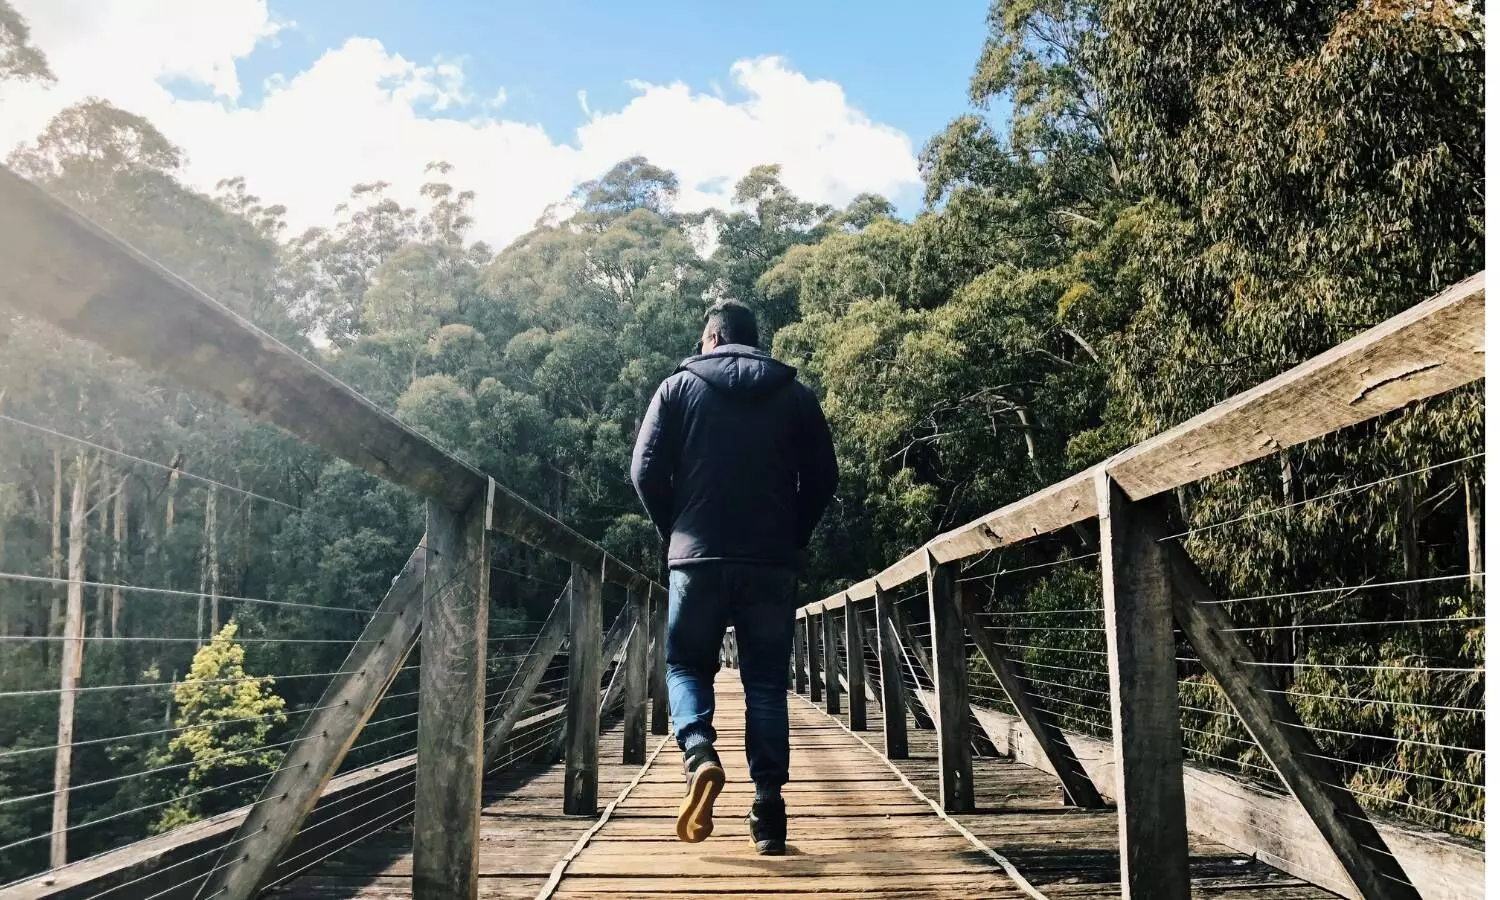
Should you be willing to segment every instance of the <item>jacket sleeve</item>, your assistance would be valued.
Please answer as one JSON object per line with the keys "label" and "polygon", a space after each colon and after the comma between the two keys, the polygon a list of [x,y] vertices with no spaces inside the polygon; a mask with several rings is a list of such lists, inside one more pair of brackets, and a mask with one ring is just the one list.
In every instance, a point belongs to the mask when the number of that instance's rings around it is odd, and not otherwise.
{"label": "jacket sleeve", "polygon": [[818,523],[824,514],[836,490],[838,482],[838,469],[830,429],[816,397],[810,390],[805,390],[804,399],[803,428],[799,444],[798,501],[799,548],[806,548]]}
{"label": "jacket sleeve", "polygon": [[669,396],[668,383],[664,381],[654,396],[642,422],[632,457],[631,474],[632,482],[652,522],[663,539],[669,539],[672,530],[674,505],[673,474],[676,470],[680,449],[680,416]]}

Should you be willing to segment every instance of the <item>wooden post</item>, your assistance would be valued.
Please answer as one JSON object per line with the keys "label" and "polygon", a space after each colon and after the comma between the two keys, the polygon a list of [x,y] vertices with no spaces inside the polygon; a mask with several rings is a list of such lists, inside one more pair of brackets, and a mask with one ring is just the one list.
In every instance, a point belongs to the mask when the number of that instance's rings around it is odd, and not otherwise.
{"label": "wooden post", "polygon": [[653,588],[651,626],[653,653],[651,664],[651,692],[652,696],[651,729],[653,735],[664,735],[668,734],[669,708],[666,675],[666,648],[668,599]]}
{"label": "wooden post", "polygon": [[933,680],[937,699],[937,716],[939,780],[944,810],[948,812],[971,812],[976,808],[970,745],[970,709],[967,696],[966,645],[963,626],[955,600],[955,583],[952,564],[940,564],[928,553],[928,592],[932,631]]}
{"label": "wooden post", "polygon": [[485,743],[485,766],[492,766],[501,754],[505,743],[525,709],[550,664],[560,649],[566,635],[569,621],[570,582],[554,605],[533,643],[527,658],[512,679],[511,685],[499,699],[500,706],[489,725]]}
{"label": "wooden post", "polygon": [[[627,606],[617,614],[609,629],[604,636],[600,655],[599,672],[601,682],[605,670],[612,666],[609,682],[599,694],[597,725],[601,731],[604,719],[623,693],[625,682],[623,675],[624,664],[615,665],[632,633],[633,621],[630,610]],[[564,757],[570,735],[569,726],[565,719],[563,727],[558,730],[548,760],[556,760]]]}
{"label": "wooden post", "polygon": [[565,729],[568,736],[565,759],[564,810],[565,815],[592,816],[597,815],[598,771],[598,751],[602,634],[602,573],[574,564],[572,574],[570,600],[570,657]]}
{"label": "wooden post", "polygon": [[425,538],[404,567],[339,670],[344,673],[331,681],[305,721],[299,736],[228,845],[234,848],[234,858],[226,864],[221,856],[213,877],[203,888],[204,896],[223,896],[227,900],[250,900],[260,891],[327,785],[410,653],[421,623],[426,556]]}
{"label": "wooden post", "polygon": [[1234,623],[1224,611],[1191,558],[1170,534],[1163,519],[1138,515],[1137,528],[1144,540],[1164,547],[1173,587],[1175,617],[1208,673],[1213,676],[1251,734],[1326,841],[1350,881],[1367,900],[1420,900],[1409,876],[1340,777],[1283,693],[1275,692],[1263,668],[1255,666],[1252,653],[1233,629]]}
{"label": "wooden post", "polygon": [[826,709],[830,715],[837,715],[841,712],[836,633],[833,614],[825,606],[820,614],[821,618],[824,662],[824,681]]}
{"label": "wooden post", "polygon": [[630,593],[633,627],[626,644],[622,761],[627,764],[640,764],[645,762],[647,714],[648,647],[651,625],[649,607],[649,585],[632,589]]}
{"label": "wooden post", "polygon": [[1065,803],[1087,809],[1104,809],[1104,801],[1053,718],[1040,710],[1029,682],[1018,670],[992,638],[977,614],[972,590],[961,584],[959,594],[960,605],[966,626],[980,653],[1011,701],[1031,736],[1041,748],[1062,784]]}
{"label": "wooden post", "polygon": [[1111,697],[1116,794],[1120,835],[1122,893],[1127,900],[1189,900],[1188,850],[1171,587],[1164,546],[1143,536],[1140,512],[1106,474],[1100,473],[1096,481],[1099,520],[1104,612]]}
{"label": "wooden post", "polygon": [[863,630],[860,626],[858,612],[846,593],[844,607],[846,655],[850,726],[851,731],[863,731],[867,729],[866,712],[866,691],[863,658]]}
{"label": "wooden post", "polygon": [[[926,649],[916,638],[904,611],[899,603],[893,601],[890,606],[890,620],[894,634],[892,646],[901,661],[911,673],[914,685],[920,688],[920,680],[917,676],[918,666],[931,682],[934,677],[930,662],[926,657]],[[908,707],[919,730],[935,730],[935,725],[922,698],[913,690],[907,694]],[[918,664],[913,666],[905,651],[908,648]]]}
{"label": "wooden post", "polygon": [[618,614],[604,640],[601,658],[601,678],[604,671],[610,670],[610,680],[601,694],[600,709],[600,726],[602,732],[603,720],[622,698],[627,684],[625,666],[629,643],[634,635],[634,617],[628,605]]}
{"label": "wooden post", "polygon": [[810,700],[814,703],[821,702],[823,685],[820,670],[820,657],[817,645],[819,631],[813,623],[813,614],[807,613],[799,622],[803,637],[803,642],[807,649],[808,675],[809,680]]}
{"label": "wooden post", "polygon": [[485,662],[489,592],[488,494],[476,498],[467,511],[457,512],[433,500],[427,503],[427,563],[423,589],[415,811],[413,815],[413,896],[419,900],[473,900],[477,895],[477,855],[483,768]]}
{"label": "wooden post", "polygon": [[877,586],[875,595],[876,609],[876,634],[880,667],[880,681],[885,751],[888,759],[906,759],[909,755],[905,709],[907,701],[901,659],[901,652],[892,619],[892,600],[890,594]]}
{"label": "wooden post", "polygon": [[805,694],[808,690],[807,661],[807,636],[805,628],[805,618],[800,618],[795,621],[793,648],[793,682],[796,693]]}

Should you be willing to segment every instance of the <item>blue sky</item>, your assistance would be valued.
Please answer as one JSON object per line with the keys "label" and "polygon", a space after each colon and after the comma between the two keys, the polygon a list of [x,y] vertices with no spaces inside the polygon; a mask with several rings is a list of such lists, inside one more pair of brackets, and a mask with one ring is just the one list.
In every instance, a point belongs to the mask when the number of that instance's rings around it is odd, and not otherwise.
{"label": "blue sky", "polygon": [[301,71],[327,50],[354,36],[376,37],[390,50],[424,64],[438,58],[461,61],[473,89],[482,95],[506,90],[505,116],[541,125],[555,141],[569,140],[586,119],[575,95],[584,89],[592,109],[617,109],[631,97],[630,80],[662,84],[683,80],[696,89],[734,91],[728,68],[737,59],[779,55],[807,77],[835,81],[845,89],[851,105],[910,136],[917,148],[955,116],[968,110],[967,85],[984,38],[988,0],[940,0],[936,2],[825,0],[772,0],[746,5],[676,0],[510,0],[503,2],[460,0],[428,4],[401,0],[271,0],[272,12],[296,25],[246,58],[239,67],[247,101],[255,101],[265,78],[276,72]]}
{"label": "blue sky", "polygon": [[187,152],[186,181],[210,193],[221,178],[240,176],[265,200],[286,205],[291,231],[330,223],[354,182],[387,181],[391,195],[420,207],[425,165],[440,159],[454,164],[453,184],[477,191],[475,237],[503,245],[529,229],[548,206],[626,156],[644,155],[682,176],[681,208],[726,207],[735,181],[756,164],[778,163],[787,186],[804,199],[841,205],[862,191],[884,193],[908,217],[920,209],[918,155],[924,143],[955,116],[968,111],[967,82],[985,37],[988,0],[833,2],[778,0],[736,6],[684,0],[511,0],[507,2],[387,0],[153,0],[148,9],[138,0],[13,0],[58,76],[56,85],[8,87],[0,130],[0,152],[35,135],[64,106],[95,95],[144,116]]}

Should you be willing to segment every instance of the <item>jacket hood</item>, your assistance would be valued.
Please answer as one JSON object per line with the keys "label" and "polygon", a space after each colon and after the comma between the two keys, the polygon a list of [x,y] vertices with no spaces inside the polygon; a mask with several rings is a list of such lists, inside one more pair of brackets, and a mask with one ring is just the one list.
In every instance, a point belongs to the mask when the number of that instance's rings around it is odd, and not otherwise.
{"label": "jacket hood", "polygon": [[795,379],[798,370],[775,359],[760,349],[742,345],[727,344],[716,348],[712,352],[688,358],[679,366],[678,371],[686,371],[698,377],[717,390],[748,399],[768,395]]}

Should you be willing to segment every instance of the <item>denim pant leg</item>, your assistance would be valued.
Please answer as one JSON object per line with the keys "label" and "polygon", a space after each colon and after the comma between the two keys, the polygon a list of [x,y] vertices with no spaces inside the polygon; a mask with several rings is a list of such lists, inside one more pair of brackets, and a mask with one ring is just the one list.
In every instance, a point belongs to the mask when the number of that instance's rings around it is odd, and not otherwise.
{"label": "denim pant leg", "polygon": [[789,663],[792,650],[796,602],[796,571],[778,566],[742,565],[731,567],[727,573],[731,596],[731,617],[734,621],[741,677],[746,701],[746,751],[750,775],[755,784],[778,788],[789,781],[789,728],[788,719]]}
{"label": "denim pant leg", "polygon": [[689,737],[697,733],[712,742],[717,736],[713,726],[714,704],[714,680],[720,665],[719,653],[727,625],[728,612],[722,567],[717,564],[701,564],[670,571],[666,645],[667,683],[672,724],[679,747],[685,749]]}

